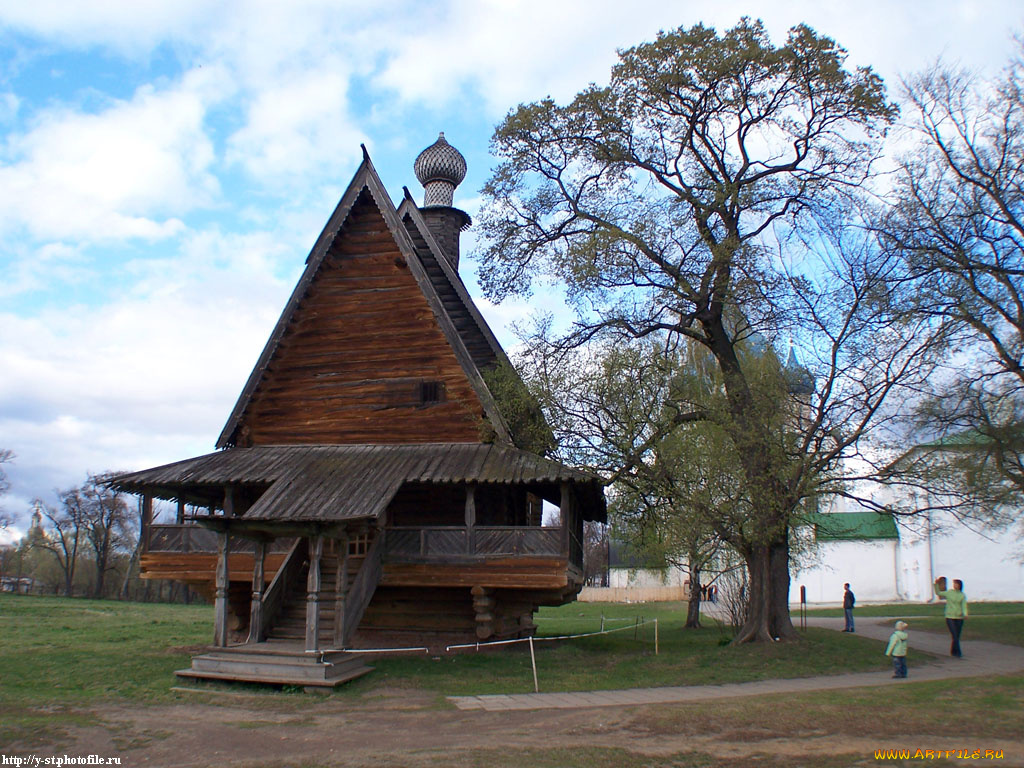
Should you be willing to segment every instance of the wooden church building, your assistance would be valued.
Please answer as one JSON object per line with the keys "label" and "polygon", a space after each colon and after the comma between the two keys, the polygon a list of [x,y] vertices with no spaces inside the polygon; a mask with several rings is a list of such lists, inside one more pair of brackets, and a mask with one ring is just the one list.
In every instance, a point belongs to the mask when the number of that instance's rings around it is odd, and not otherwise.
{"label": "wooden church building", "polygon": [[[607,519],[600,480],[531,451],[528,444],[549,431],[459,277],[459,236],[471,218],[453,205],[453,192],[466,174],[465,158],[441,137],[415,160],[415,172],[425,189],[424,206],[417,206],[408,191],[396,209],[367,154],[307,258],[306,267],[243,390],[211,454],[117,477],[115,487],[143,496],[143,577],[180,579],[214,598],[214,646],[178,675],[329,687],[368,670],[345,649],[422,646],[526,636],[536,631],[531,616],[538,606],[572,602],[582,585],[582,521]],[[153,499],[177,502],[175,524],[153,524]],[[542,526],[544,501],[560,508],[558,527]]]}

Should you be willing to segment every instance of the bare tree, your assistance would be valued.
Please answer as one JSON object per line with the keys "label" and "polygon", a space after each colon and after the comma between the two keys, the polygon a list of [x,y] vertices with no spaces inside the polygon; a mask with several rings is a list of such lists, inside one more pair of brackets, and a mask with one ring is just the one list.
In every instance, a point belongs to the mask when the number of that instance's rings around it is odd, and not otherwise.
{"label": "bare tree", "polygon": [[103,597],[106,575],[113,567],[112,556],[117,550],[133,543],[129,529],[130,517],[124,494],[110,487],[105,481],[106,475],[90,475],[86,482],[79,490],[84,501],[82,527],[91,550],[95,569],[94,597]]}
{"label": "bare tree", "polygon": [[74,583],[79,557],[79,552],[86,515],[86,507],[88,503],[79,487],[57,493],[61,506],[57,508],[47,505],[38,499],[34,502],[48,521],[50,530],[37,541],[38,546],[53,553],[64,577],[64,595],[70,597],[74,592]]}
{"label": "bare tree", "polygon": [[934,379],[918,413],[924,446],[898,466],[898,480],[930,490],[941,488],[941,497],[959,513],[977,514],[1019,506],[1024,496],[1024,99],[1024,42],[1018,40],[1017,55],[998,80],[987,82],[940,64],[905,83],[918,145],[904,160],[892,208],[878,226],[881,240],[904,260],[918,292],[909,310],[944,323],[955,339],[944,375]]}

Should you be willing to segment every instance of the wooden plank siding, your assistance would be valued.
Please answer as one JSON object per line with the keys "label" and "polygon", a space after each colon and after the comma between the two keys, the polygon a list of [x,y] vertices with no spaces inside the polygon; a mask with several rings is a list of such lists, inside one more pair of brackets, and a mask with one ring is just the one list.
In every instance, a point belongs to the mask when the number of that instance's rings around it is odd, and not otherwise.
{"label": "wooden plank siding", "polygon": [[[212,585],[216,569],[217,557],[216,553],[199,553],[162,552],[142,554],[140,558],[140,576],[144,579],[171,579],[189,582],[207,582]],[[229,553],[229,577],[232,582],[251,582],[253,577],[254,557],[251,553]],[[286,553],[267,554],[264,566],[264,582],[269,583],[286,557]]]}
{"label": "wooden plank siding", "polygon": [[[297,309],[243,416],[241,430],[248,445],[475,442],[480,439],[484,409],[374,201],[363,191]],[[417,380],[442,382],[444,396],[437,403],[395,405],[395,387],[406,387]]]}

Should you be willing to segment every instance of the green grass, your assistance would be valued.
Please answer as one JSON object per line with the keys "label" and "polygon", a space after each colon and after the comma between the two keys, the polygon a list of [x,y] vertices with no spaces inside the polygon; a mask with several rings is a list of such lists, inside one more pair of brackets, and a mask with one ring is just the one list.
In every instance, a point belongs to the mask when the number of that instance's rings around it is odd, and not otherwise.
{"label": "green grass", "polygon": [[[940,601],[935,603],[858,605],[855,610],[855,617],[880,617],[943,616],[944,604]],[[1024,602],[969,602],[969,612],[971,616],[992,615],[1024,615]],[[832,617],[843,617],[842,608],[817,608],[807,610],[807,616]],[[794,619],[799,613],[795,607],[792,612]]]}
{"label": "green grass", "polygon": [[185,606],[58,598],[0,595],[0,667],[3,671],[3,683],[0,687],[0,706],[39,706],[57,702],[64,704],[107,699],[144,700],[166,695],[174,670],[189,666],[190,648],[211,642],[213,610],[208,606]]}
{"label": "green grass", "polygon": [[23,744],[39,743],[39,738],[56,739],[65,728],[100,723],[97,717],[85,710],[94,703],[108,701],[153,701],[169,698],[174,671],[190,665],[189,648],[210,642],[212,619],[212,608],[0,594],[0,743],[13,741],[16,735]]}
{"label": "green grass", "polygon": [[[715,625],[698,630],[683,630],[686,603],[618,604],[577,603],[557,608],[544,608],[537,614],[538,636],[535,649],[540,691],[579,691],[660,686],[715,684],[844,673],[885,668],[880,642],[865,638],[844,636],[833,631],[811,628],[799,642],[728,647],[729,634]],[[533,692],[533,679],[528,645],[523,644],[477,653],[471,651],[449,656],[380,658],[372,662],[377,671],[357,687],[363,691],[380,683],[425,689],[448,695]],[[545,643],[544,637],[591,632],[599,630],[603,613],[607,628],[626,627],[614,634]],[[654,627],[650,623],[635,629],[635,618],[658,619],[659,653],[654,652]]]}

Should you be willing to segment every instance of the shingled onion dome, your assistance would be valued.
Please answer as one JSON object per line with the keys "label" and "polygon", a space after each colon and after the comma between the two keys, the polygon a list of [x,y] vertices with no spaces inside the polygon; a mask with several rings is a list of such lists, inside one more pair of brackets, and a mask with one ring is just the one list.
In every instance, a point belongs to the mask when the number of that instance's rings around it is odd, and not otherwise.
{"label": "shingled onion dome", "polygon": [[438,140],[420,153],[414,162],[414,171],[418,180],[425,188],[423,207],[442,206],[451,207],[453,203],[454,190],[464,180],[467,170],[466,160],[463,155],[446,141],[444,133],[440,132]]}
{"label": "shingled onion dome", "polygon": [[442,131],[436,142],[422,151],[415,160],[414,173],[424,188],[424,200],[421,212],[428,226],[453,268],[458,269],[460,232],[471,224],[471,219],[465,212],[453,207],[454,189],[464,180],[467,170],[466,160],[461,153],[447,142]]}

